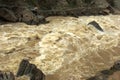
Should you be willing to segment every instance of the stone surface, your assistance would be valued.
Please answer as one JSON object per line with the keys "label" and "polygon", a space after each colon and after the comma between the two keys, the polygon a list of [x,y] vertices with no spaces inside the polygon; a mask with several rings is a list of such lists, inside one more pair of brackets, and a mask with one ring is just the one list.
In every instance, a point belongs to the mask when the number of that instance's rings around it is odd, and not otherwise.
{"label": "stone surface", "polygon": [[[77,18],[69,17],[50,17],[46,19],[51,22],[47,24],[42,24],[37,26],[35,25],[30,26],[23,23],[10,23],[2,25],[0,25],[0,70],[8,71],[12,71],[15,75],[16,74],[18,67],[19,64],[22,59],[25,58],[29,59],[30,62],[36,64],[38,68],[42,70],[46,75],[46,80],[85,80],[85,79],[94,75],[99,71],[105,69],[109,68],[113,65],[114,61],[119,60],[120,56],[120,16],[118,15],[111,15],[107,16],[93,16],[85,17],[85,16]],[[104,32],[99,31],[91,25],[86,25],[91,21],[92,21],[94,20],[99,23],[99,25],[103,28]],[[25,80],[27,79],[23,77],[22,78],[16,80]]]}

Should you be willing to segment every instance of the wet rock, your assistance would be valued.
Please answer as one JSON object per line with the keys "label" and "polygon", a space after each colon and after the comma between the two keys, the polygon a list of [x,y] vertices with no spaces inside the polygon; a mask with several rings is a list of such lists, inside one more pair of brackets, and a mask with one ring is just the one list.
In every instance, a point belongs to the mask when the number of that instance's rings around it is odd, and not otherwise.
{"label": "wet rock", "polygon": [[15,77],[13,73],[11,72],[6,72],[0,71],[0,80],[15,80]]}
{"label": "wet rock", "polygon": [[100,26],[96,21],[91,21],[93,22],[89,22],[88,25],[92,25],[97,29],[100,31],[104,31],[103,30]]}
{"label": "wet rock", "polygon": [[43,72],[37,68],[34,64],[29,63],[28,60],[23,59],[20,64],[19,67],[18,71],[16,76],[19,77],[24,75],[28,75],[30,78],[30,80],[45,80],[45,76]]}

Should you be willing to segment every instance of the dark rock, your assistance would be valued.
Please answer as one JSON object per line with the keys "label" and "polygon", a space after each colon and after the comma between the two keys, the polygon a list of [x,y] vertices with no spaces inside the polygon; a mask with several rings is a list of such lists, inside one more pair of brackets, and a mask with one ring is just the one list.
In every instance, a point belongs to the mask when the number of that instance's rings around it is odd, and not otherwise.
{"label": "dark rock", "polygon": [[1,14],[0,12],[0,17],[5,18],[3,19],[11,22],[24,22],[31,25],[32,23],[33,25],[36,24],[34,25],[39,24],[46,21],[44,17],[44,20],[42,16],[42,18],[40,17],[37,16],[39,15],[35,15],[29,8],[27,2],[26,4],[24,0],[2,0],[1,4],[2,3],[1,7],[0,5],[0,10]]}
{"label": "dark rock", "polygon": [[112,66],[110,70],[116,71],[120,71],[120,60],[119,60],[115,62],[113,66],[113,68]]}
{"label": "dark rock", "polygon": [[93,22],[89,22],[88,25],[93,25],[97,30],[98,28],[98,30],[103,32],[104,31],[96,21],[91,21]]}
{"label": "dark rock", "polygon": [[[0,12],[0,17],[4,18],[6,20],[13,22],[24,22],[28,24],[34,24],[32,25],[37,24],[46,23],[46,19],[45,18],[49,16],[71,16],[76,17],[85,15],[89,16],[87,15],[107,15],[111,13],[120,13],[119,10],[118,12],[119,8],[119,0],[100,0],[102,1],[96,0],[50,0],[52,1],[46,0],[37,0],[33,1],[33,4],[36,4],[32,7],[36,7],[39,9],[35,12],[37,12],[37,15],[30,9],[32,5],[28,5],[28,1],[30,4],[30,0],[0,0],[0,3],[3,3],[1,4],[0,5],[0,10],[1,14]],[[1,5],[5,4],[4,5],[6,6],[1,7]],[[40,16],[46,16],[44,17],[38,17]],[[113,8],[117,8],[118,10],[117,10]]]}
{"label": "dark rock", "polygon": [[6,8],[0,8],[0,17],[1,17],[8,21],[15,22],[17,21],[17,18],[14,13],[10,10]]}
{"label": "dark rock", "polygon": [[26,69],[27,66],[28,68],[29,64],[28,60],[22,60],[19,66],[19,68],[16,76],[19,77],[19,76],[23,76]]}
{"label": "dark rock", "polygon": [[17,74],[17,78],[18,77],[25,75],[29,76],[30,78],[30,80],[45,80],[45,76],[44,73],[33,64],[29,63],[28,60],[25,60],[23,59],[20,64],[19,67]]}
{"label": "dark rock", "polygon": [[15,80],[15,77],[13,73],[11,72],[6,72],[0,71],[0,80]]}

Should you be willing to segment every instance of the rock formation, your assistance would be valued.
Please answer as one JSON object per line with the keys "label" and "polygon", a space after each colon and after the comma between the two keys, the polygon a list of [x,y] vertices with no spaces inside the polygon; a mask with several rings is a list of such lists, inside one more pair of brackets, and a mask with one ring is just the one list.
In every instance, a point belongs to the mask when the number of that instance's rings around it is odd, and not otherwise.
{"label": "rock formation", "polygon": [[44,23],[45,22],[45,18],[43,17],[40,16],[42,15],[37,15],[32,12],[28,7],[28,4],[23,0],[1,0],[0,6],[0,10],[1,14],[0,12],[0,18],[4,18],[2,19],[12,22],[24,22],[28,24],[35,24]]}
{"label": "rock formation", "polygon": [[34,0],[36,1],[30,0],[0,0],[0,16],[1,20],[6,20],[10,22],[24,22],[28,24],[35,24],[46,23],[46,22],[45,18],[49,16],[72,16],[76,17],[86,15],[107,15],[111,13],[116,14],[120,13],[119,10],[120,8],[119,3],[120,1],[118,0],[110,1],[112,0],[100,0],[102,1],[96,0],[60,0],[62,1],[56,0],[50,0],[52,1],[46,0]]}

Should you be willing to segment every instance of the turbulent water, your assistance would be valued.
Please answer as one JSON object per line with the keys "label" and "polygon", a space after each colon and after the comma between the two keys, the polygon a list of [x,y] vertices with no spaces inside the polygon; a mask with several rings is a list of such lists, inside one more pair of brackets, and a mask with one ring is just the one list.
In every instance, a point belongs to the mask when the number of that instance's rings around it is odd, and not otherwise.
{"label": "turbulent water", "polygon": [[[47,24],[35,25],[30,26],[23,23],[11,23],[0,25],[0,70],[11,71],[12,71],[16,74],[18,67],[19,63],[23,58],[27,58],[28,59],[33,63],[37,65],[37,67],[41,69],[46,75],[46,80],[84,80],[89,77],[92,76],[99,71],[104,69],[109,68],[113,65],[114,61],[119,60],[120,58],[120,16],[118,15],[110,15],[106,16],[85,16],[77,18],[69,17],[49,17],[47,20],[51,22]],[[104,32],[98,31],[95,27],[91,25],[87,25],[87,24],[92,21],[96,21],[101,27],[104,31]],[[19,80],[25,80],[27,79],[23,78]]]}

